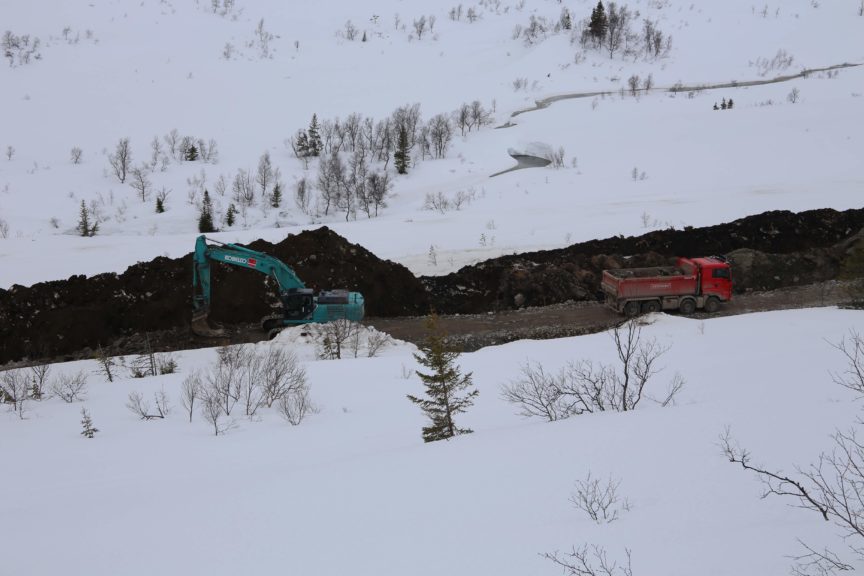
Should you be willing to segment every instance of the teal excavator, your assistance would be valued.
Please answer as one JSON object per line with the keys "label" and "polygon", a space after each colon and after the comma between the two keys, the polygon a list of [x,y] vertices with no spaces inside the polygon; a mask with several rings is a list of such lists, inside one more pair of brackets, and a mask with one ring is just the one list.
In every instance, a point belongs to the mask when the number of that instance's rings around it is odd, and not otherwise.
{"label": "teal excavator", "polygon": [[224,336],[224,331],[211,329],[207,321],[211,303],[211,261],[247,268],[267,275],[275,280],[278,285],[282,309],[281,313],[262,319],[262,328],[268,332],[271,338],[284,327],[312,323],[322,323],[342,319],[361,321],[364,315],[364,297],[359,293],[341,289],[321,291],[317,294],[305,285],[291,268],[273,256],[234,244],[217,242],[202,235],[197,238],[193,260],[193,303],[192,332],[202,337],[215,337]]}

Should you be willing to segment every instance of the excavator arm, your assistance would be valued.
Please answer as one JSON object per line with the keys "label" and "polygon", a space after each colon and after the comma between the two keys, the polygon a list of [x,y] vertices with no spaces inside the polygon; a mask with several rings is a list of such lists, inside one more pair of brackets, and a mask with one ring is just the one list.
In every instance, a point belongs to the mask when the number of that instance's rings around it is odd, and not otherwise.
{"label": "excavator arm", "polygon": [[278,331],[285,326],[314,322],[327,322],[341,317],[356,321],[361,320],[364,314],[364,300],[361,294],[344,290],[324,291],[316,297],[291,268],[273,256],[234,244],[217,242],[202,235],[197,238],[193,260],[193,306],[192,329],[195,334],[206,337],[223,336],[225,331],[211,329],[207,321],[211,304],[211,261],[237,266],[257,271],[273,278],[278,284],[283,308],[282,315],[266,318],[263,324],[265,329]]}

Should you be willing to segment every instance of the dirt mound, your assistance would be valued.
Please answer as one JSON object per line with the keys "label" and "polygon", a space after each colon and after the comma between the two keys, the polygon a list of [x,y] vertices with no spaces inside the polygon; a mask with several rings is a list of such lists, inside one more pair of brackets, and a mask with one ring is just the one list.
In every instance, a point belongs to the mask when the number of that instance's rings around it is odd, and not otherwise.
{"label": "dirt mound", "polygon": [[736,291],[772,289],[835,278],[841,269],[848,270],[852,252],[848,245],[864,226],[864,210],[837,211],[824,209],[799,213],[773,211],[710,227],[654,231],[638,237],[616,237],[575,244],[566,248],[502,257],[464,268],[444,277],[421,277],[439,313],[475,313],[599,298],[602,269],[672,264],[676,256],[730,255],[732,262]]}
{"label": "dirt mound", "polygon": [[[800,213],[769,212],[709,228],[655,231],[638,237],[616,237],[577,244],[561,249],[501,257],[464,268],[447,276],[416,278],[402,265],[380,259],[358,245],[349,243],[326,227],[289,236],[277,245],[258,240],[249,247],[273,255],[292,267],[310,288],[321,289],[348,288],[365,294],[368,316],[387,317],[422,315],[433,309],[443,314],[469,314],[598,299],[602,269],[669,264],[678,256],[725,254],[731,258],[736,291],[767,290],[840,278],[864,277],[864,210],[818,210]],[[88,278],[82,276],[0,291],[0,364],[26,358],[54,358],[117,342],[140,343],[142,334],[160,332],[160,345],[177,349],[188,345],[191,313],[191,254],[179,259],[160,258],[132,266],[121,274],[104,274]],[[274,282],[242,268],[214,265],[211,320],[229,325],[250,324],[271,313],[278,304]]]}
{"label": "dirt mound", "polygon": [[[8,290],[0,290],[0,364],[25,358],[60,357],[83,349],[104,346],[139,333],[188,327],[191,317],[191,280],[192,254],[178,259],[159,258],[132,266],[121,274],[103,274],[92,277],[74,276],[66,280],[40,283],[29,287],[14,286]],[[249,247],[272,254],[291,266],[309,287],[317,289],[346,288],[359,291],[367,298],[367,314],[385,316],[422,314],[428,309],[428,298],[420,282],[403,266],[379,259],[359,245],[351,244],[326,227],[292,236],[275,245],[262,241],[253,242]],[[276,301],[275,285],[263,275],[230,266],[213,266],[213,320],[230,324],[253,322],[271,312],[270,304]]]}

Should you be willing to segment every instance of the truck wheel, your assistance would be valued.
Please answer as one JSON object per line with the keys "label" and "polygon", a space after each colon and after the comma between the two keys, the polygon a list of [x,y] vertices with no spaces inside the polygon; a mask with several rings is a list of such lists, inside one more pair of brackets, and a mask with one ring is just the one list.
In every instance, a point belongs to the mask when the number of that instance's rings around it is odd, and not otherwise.
{"label": "truck wheel", "polygon": [[679,308],[682,315],[688,315],[693,314],[696,308],[696,302],[692,299],[688,298],[681,301]]}
{"label": "truck wheel", "polygon": [[706,301],[704,306],[704,310],[708,313],[715,313],[719,308],[719,304],[720,304],[718,299],[714,297],[709,297]]}
{"label": "truck wheel", "polygon": [[649,300],[642,303],[641,311],[645,314],[659,312],[661,309],[660,302],[656,300]]}
{"label": "truck wheel", "polygon": [[626,316],[630,317],[634,317],[638,315],[640,311],[640,306],[638,301],[628,301],[624,307],[624,312]]}

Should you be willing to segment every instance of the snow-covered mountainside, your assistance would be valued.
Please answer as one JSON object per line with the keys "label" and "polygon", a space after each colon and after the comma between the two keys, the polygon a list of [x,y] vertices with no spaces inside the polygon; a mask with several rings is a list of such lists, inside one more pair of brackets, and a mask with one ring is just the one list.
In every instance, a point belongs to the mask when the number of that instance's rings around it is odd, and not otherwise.
{"label": "snow-covered mountainside", "polygon": [[[177,257],[192,251],[207,193],[218,241],[283,240],[286,235],[322,225],[417,274],[440,275],[488,257],[661,228],[712,225],[764,211],[861,208],[864,95],[864,5],[858,0],[791,0],[773,3],[630,0],[604,8],[629,14],[629,35],[596,41],[588,31],[594,0],[497,0],[444,4],[405,0],[305,3],[266,0],[0,1],[0,288],[112,271],[162,255]],[[43,397],[0,412],[2,574],[436,574],[560,574],[562,568],[542,555],[586,551],[593,566],[601,548],[618,576],[631,553],[632,574],[785,574],[808,547],[862,567],[842,529],[787,497],[766,498],[757,476],[729,463],[720,446],[725,433],[751,452],[751,464],[800,478],[860,415],[855,393],[833,383],[848,365],[837,344],[864,329],[860,310],[812,309],[703,320],[652,314],[641,335],[667,350],[636,411],[588,413],[552,422],[522,416],[501,394],[532,365],[554,376],[570,362],[617,363],[609,333],[560,340],[516,342],[459,357],[480,395],[458,423],[475,431],[446,441],[423,443],[424,415],[405,395],[423,395],[412,345],[392,341],[370,358],[366,347],[342,360],[320,360],[321,346],[299,329],[253,347],[260,355],[293,352],[314,407],[293,427],[274,403],[248,418],[241,407],[209,424],[199,399],[189,415],[183,408],[184,384],[197,372],[205,382],[218,354],[212,349],[176,353],[177,372],[134,379],[133,358],[115,364],[111,383],[95,360],[52,365]],[[571,501],[589,476],[617,487],[616,521],[597,523]],[[546,158],[550,166],[507,171],[521,154]],[[401,126],[409,149],[406,174],[395,169]],[[673,404],[659,406],[677,373],[684,384]],[[92,440],[82,436],[82,408],[98,430]],[[68,403],[61,398],[83,379],[87,385]],[[320,155],[307,143],[318,131]]]}

